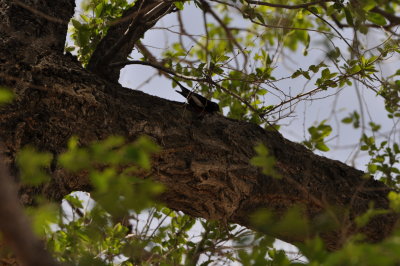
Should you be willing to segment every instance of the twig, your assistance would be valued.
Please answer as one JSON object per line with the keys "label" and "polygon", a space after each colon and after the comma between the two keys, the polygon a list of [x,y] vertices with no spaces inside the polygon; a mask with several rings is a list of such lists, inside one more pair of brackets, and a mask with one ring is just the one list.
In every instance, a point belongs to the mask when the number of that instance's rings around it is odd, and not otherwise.
{"label": "twig", "polygon": [[119,67],[129,65],[135,65],[133,64],[139,65],[143,65],[150,66],[163,71],[170,74],[183,79],[200,82],[205,82],[208,80],[204,78],[193,77],[195,76],[189,76],[177,73],[163,66],[156,63],[143,61],[135,60],[128,60],[126,61],[118,62],[110,64],[111,67]]}
{"label": "twig", "polygon": [[335,1],[329,0],[325,0],[315,1],[307,3],[295,5],[290,5],[278,4],[270,3],[262,1],[250,0],[245,0],[248,4],[252,4],[266,6],[278,8],[291,9],[297,9],[306,8],[310,6],[315,5],[321,4],[324,3],[333,2]]}

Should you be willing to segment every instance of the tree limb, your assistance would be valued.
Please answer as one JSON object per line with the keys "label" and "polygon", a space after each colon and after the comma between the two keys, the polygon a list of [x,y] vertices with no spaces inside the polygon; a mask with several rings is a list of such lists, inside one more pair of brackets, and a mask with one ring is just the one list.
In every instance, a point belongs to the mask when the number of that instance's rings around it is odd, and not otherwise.
{"label": "tree limb", "polygon": [[110,81],[114,82],[118,82],[121,68],[115,67],[110,69],[109,64],[112,62],[118,62],[126,59],[132,51],[134,46],[144,34],[147,30],[154,26],[157,21],[165,15],[171,12],[174,8],[173,1],[166,1],[150,0],[148,1],[140,0],[131,8],[125,11],[118,23],[112,25],[109,29],[106,36],[102,39],[93,54],[89,62],[88,67],[89,70]]}

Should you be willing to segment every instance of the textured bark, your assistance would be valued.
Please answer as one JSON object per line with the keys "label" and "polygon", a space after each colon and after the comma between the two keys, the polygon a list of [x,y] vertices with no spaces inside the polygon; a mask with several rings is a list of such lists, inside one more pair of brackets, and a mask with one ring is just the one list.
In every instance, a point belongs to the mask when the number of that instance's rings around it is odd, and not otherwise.
{"label": "textured bark", "polygon": [[[261,208],[269,209],[277,220],[290,208],[300,205],[303,214],[309,221],[308,231],[295,233],[282,230],[266,230],[269,234],[292,243],[302,242],[319,233],[330,250],[337,249],[351,235],[358,231],[354,225],[354,218],[368,209],[368,205],[373,201],[375,208],[388,209],[387,188],[383,183],[364,178],[364,173],[337,161],[331,160],[314,154],[300,145],[285,139],[277,132],[266,131],[254,124],[229,119],[219,115],[207,115],[201,119],[183,104],[148,95],[113,84],[83,69],[73,57],[62,54],[63,41],[57,39],[65,38],[66,26],[61,24],[54,26],[52,22],[46,22],[50,29],[42,30],[44,22],[37,15],[18,5],[10,4],[8,0],[0,0],[1,15],[0,72],[0,84],[14,89],[18,97],[13,103],[0,109],[0,137],[5,146],[3,153],[14,174],[18,174],[14,165],[16,152],[25,145],[32,145],[57,155],[63,151],[69,138],[76,134],[83,145],[115,134],[124,136],[131,141],[145,133],[164,148],[154,159],[152,176],[168,188],[161,200],[169,207],[194,216],[237,223],[251,228],[250,214]],[[20,199],[25,204],[32,204],[33,195],[40,193],[51,199],[58,200],[73,190],[90,190],[90,184],[85,176],[71,175],[54,165],[51,170],[52,180],[50,184],[39,188],[20,188]],[[253,148],[258,143],[264,143],[276,160],[276,169],[283,179],[276,179],[262,174],[260,169],[249,164],[249,160],[255,155]],[[369,241],[380,241],[391,232],[398,218],[393,213],[377,217],[361,230]],[[62,9],[65,14],[56,14],[66,21],[73,14],[73,0],[57,1],[31,1],[48,10],[42,11],[51,14]],[[335,229],[320,231],[323,219],[331,221]],[[52,45],[34,40],[57,37]]]}
{"label": "textured bark", "polygon": [[149,29],[154,26],[159,19],[173,10],[174,6],[173,2],[169,1],[149,0],[140,0],[132,7],[124,12],[123,16],[114,22],[116,23],[109,28],[106,36],[100,42],[93,54],[88,65],[88,69],[100,76],[112,82],[118,82],[121,68],[124,66],[116,67],[109,67],[109,64],[126,60],[134,46],[145,33]]}

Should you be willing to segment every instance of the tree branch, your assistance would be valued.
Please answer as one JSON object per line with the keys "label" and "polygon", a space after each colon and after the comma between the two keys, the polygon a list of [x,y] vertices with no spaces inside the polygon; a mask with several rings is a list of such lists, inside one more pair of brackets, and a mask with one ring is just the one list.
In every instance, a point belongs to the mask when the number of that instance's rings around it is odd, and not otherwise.
{"label": "tree branch", "polygon": [[110,81],[114,82],[118,82],[121,68],[116,67],[112,68],[109,67],[110,62],[116,62],[126,60],[135,45],[148,29],[149,29],[161,18],[172,11],[174,7],[173,1],[165,1],[151,0],[147,1],[141,0],[136,3],[133,7],[125,11],[119,23],[112,25],[108,31],[106,36],[102,39],[93,54],[89,62],[88,67],[89,70]]}
{"label": "tree branch", "polygon": [[252,0],[245,0],[248,4],[252,4],[266,6],[278,8],[291,9],[298,9],[305,8],[309,7],[313,5],[318,5],[323,3],[334,2],[333,0],[325,0],[315,1],[307,3],[295,5],[291,5],[277,4],[260,1]]}
{"label": "tree branch", "polygon": [[206,80],[208,79],[191,76],[184,75],[176,72],[159,64],[156,62],[150,62],[135,60],[129,60],[121,62],[117,62],[110,64],[110,67],[117,67],[129,65],[141,65],[150,66],[157,69],[180,78],[187,80],[202,82],[208,81]]}

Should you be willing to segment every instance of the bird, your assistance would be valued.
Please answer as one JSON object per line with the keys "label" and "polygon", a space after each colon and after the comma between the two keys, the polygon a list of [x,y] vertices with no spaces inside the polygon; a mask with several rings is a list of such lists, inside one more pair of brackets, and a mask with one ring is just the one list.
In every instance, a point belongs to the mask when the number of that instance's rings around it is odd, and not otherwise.
{"label": "bird", "polygon": [[181,91],[176,90],[176,93],[177,92],[187,99],[189,105],[192,107],[197,111],[203,113],[207,113],[211,114],[220,111],[220,108],[218,104],[208,99],[201,95],[189,90],[174,78],[172,76],[171,79],[175,81],[178,85],[180,87]]}

